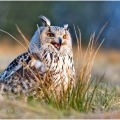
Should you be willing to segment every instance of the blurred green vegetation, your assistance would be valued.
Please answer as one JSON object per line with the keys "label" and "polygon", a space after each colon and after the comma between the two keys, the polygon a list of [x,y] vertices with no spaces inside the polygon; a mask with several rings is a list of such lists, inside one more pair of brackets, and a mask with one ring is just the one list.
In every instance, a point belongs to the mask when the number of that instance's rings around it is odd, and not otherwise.
{"label": "blurred green vegetation", "polygon": [[[26,37],[30,40],[34,33],[37,28],[38,23],[40,27],[41,26],[41,22],[37,19],[39,15],[43,15],[47,17],[51,20],[52,25],[61,26],[62,26],[67,23],[71,26],[70,32],[72,33],[73,40],[75,40],[73,25],[74,24],[80,28],[82,35],[83,44],[90,40],[89,39],[90,35],[95,31],[98,35],[98,33],[104,24],[109,20],[109,22],[107,26],[103,32],[102,33],[100,38],[100,42],[103,38],[106,38],[104,45],[106,47],[114,47],[119,48],[120,44],[120,36],[119,32],[120,28],[120,3],[118,0],[117,2],[111,1],[0,1],[0,29],[2,29],[10,33],[15,37],[19,37],[20,35],[17,30],[15,24],[17,24]],[[0,33],[0,40],[2,40],[2,37],[7,37],[9,36],[1,32]],[[14,39],[10,41],[14,42]]]}
{"label": "blurred green vegetation", "polygon": [[[40,23],[38,19],[38,16],[42,14],[42,15],[46,15],[46,16],[50,17],[50,13],[48,13],[48,10],[52,8],[52,2],[31,2],[33,1],[26,2],[22,2],[14,1],[16,2],[11,1],[13,2],[7,2],[4,1],[0,2],[0,8],[2,11],[0,13],[1,17],[0,22],[0,29],[2,29],[10,33],[14,36],[19,36],[19,34],[16,28],[15,24],[17,24],[21,30],[25,35],[30,37],[30,38],[32,37],[34,33],[37,28],[37,26],[36,25]],[[0,33],[1,36],[4,37],[2,36],[7,36],[6,34]]]}

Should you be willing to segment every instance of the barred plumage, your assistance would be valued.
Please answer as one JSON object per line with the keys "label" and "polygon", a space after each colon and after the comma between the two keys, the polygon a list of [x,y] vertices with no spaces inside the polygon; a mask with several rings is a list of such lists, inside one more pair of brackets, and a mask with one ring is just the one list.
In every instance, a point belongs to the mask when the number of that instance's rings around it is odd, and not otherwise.
{"label": "barred plumage", "polygon": [[[28,49],[28,51],[24,53],[19,56],[4,70],[0,76],[0,86],[3,91],[11,91],[15,93],[21,93],[19,92],[25,93],[31,89],[36,89],[37,87],[40,88],[40,82],[42,82],[45,84],[50,83],[49,86],[45,85],[47,86],[45,87],[54,86],[53,90],[54,89],[62,89],[60,85],[62,83],[65,87],[66,89],[68,86],[69,80],[73,80],[71,84],[74,84],[75,77],[75,73],[73,57],[72,46],[72,40],[69,31],[69,27],[68,25],[64,25],[64,27],[52,26],[50,26],[50,22],[46,17],[42,16],[38,17],[40,18],[43,24],[35,33],[30,42]],[[47,81],[46,80],[47,74],[50,78],[52,78]]]}

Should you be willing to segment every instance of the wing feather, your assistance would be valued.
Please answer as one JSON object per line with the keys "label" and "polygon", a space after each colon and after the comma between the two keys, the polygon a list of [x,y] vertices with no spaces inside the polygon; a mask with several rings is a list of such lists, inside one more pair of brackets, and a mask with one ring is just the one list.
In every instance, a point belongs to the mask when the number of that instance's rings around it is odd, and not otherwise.
{"label": "wing feather", "polygon": [[31,58],[28,52],[26,52],[20,55],[11,62],[8,66],[0,75],[0,80],[4,80],[8,78],[12,75],[17,71],[23,67],[23,61],[27,63],[29,63],[31,60]]}

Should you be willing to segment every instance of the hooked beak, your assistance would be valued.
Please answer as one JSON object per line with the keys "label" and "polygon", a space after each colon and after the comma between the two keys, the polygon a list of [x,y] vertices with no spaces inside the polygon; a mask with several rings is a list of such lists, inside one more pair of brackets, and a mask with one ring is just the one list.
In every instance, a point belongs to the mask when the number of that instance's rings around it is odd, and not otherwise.
{"label": "hooked beak", "polygon": [[62,44],[62,39],[60,38],[59,37],[58,42],[51,42],[52,45],[58,50],[60,50],[60,48]]}

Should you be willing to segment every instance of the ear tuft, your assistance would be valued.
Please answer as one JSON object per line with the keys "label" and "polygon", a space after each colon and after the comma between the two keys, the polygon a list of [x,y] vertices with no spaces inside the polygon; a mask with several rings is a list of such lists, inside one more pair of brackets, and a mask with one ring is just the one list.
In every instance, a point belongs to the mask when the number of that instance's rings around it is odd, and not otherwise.
{"label": "ear tuft", "polygon": [[65,24],[64,27],[65,30],[69,30],[70,28],[68,24]]}
{"label": "ear tuft", "polygon": [[49,24],[51,24],[49,19],[44,16],[42,16],[42,15],[38,17],[41,21],[44,27],[49,26],[51,25]]}

